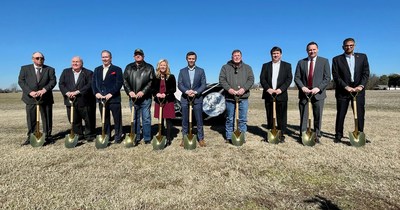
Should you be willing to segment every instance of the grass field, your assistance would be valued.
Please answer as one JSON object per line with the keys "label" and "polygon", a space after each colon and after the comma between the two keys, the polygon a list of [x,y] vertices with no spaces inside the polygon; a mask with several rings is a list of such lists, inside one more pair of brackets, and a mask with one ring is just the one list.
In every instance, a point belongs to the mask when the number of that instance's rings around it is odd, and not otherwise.
{"label": "grass field", "polygon": [[[179,124],[175,126],[176,136],[171,146],[162,151],[153,151],[151,145],[142,145],[128,149],[119,144],[114,144],[103,150],[97,150],[92,142],[83,142],[77,148],[70,149],[64,148],[64,136],[70,127],[60,93],[55,93],[53,133],[59,138],[55,144],[39,148],[19,145],[26,139],[26,128],[25,107],[20,98],[20,93],[12,94],[0,94],[0,155],[0,209],[400,209],[400,145],[399,141],[400,113],[400,91],[367,91],[365,134],[371,142],[361,148],[350,147],[348,137],[340,144],[334,144],[335,102],[333,90],[328,92],[323,118],[321,143],[313,147],[306,147],[298,143],[299,114],[297,106],[297,91],[290,91],[288,128],[289,132],[284,144],[272,145],[261,141],[266,134],[265,123],[265,112],[260,90],[251,92],[248,128],[246,135],[247,143],[241,147],[225,144],[222,135],[224,131],[223,122],[213,120],[206,122],[205,131],[207,147],[187,151],[178,146],[181,137]],[[129,123],[129,110],[126,97],[124,97],[123,108],[123,121],[127,132]],[[351,108],[345,122],[345,134],[355,129]],[[156,132],[156,119],[153,119],[153,133]],[[100,117],[97,111],[97,126],[100,127]]]}

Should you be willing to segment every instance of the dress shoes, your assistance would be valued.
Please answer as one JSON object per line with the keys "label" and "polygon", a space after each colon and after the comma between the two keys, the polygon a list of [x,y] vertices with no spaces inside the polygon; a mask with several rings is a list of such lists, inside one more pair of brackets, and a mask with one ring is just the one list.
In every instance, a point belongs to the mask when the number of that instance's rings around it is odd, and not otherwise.
{"label": "dress shoes", "polygon": [[285,142],[285,136],[281,136],[280,139],[281,140],[278,142],[283,143]]}
{"label": "dress shoes", "polygon": [[202,147],[206,147],[206,143],[204,139],[203,139],[199,141],[199,146]]}
{"label": "dress shoes", "polygon": [[341,142],[341,138],[335,138],[334,141],[334,143],[340,143]]}
{"label": "dress shoes", "polygon": [[316,143],[320,143],[320,138],[318,137],[316,137],[315,140]]}
{"label": "dress shoes", "polygon": [[29,136],[28,136],[25,142],[22,143],[21,146],[29,145],[30,143]]}

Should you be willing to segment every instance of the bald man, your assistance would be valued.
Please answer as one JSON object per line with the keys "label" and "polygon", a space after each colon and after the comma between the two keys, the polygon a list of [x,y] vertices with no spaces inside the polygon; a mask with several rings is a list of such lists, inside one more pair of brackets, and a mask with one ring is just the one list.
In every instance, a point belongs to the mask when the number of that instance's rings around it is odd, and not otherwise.
{"label": "bald man", "polygon": [[[71,68],[64,69],[61,75],[59,82],[59,87],[62,94],[64,98],[64,103],[66,106],[68,120],[71,121],[70,111],[72,105],[74,108],[74,121],[72,126],[75,133],[79,135],[79,139],[85,139],[91,141],[95,138],[96,134],[95,127],[95,115],[96,103],[94,95],[92,89],[92,80],[93,72],[83,67],[83,61],[81,57],[76,56],[71,59]],[[82,119],[85,123],[84,130],[82,124]],[[70,101],[74,101],[71,105]]]}

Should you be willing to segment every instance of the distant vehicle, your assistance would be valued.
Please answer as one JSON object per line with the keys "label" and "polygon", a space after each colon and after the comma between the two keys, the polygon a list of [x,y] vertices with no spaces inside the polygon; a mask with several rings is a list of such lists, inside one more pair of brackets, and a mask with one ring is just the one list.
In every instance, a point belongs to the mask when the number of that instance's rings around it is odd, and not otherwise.
{"label": "distant vehicle", "polygon": [[[203,114],[204,120],[208,120],[208,119],[220,116],[223,116],[225,113],[225,98],[222,94],[223,90],[222,86],[218,83],[213,83],[211,84],[207,84],[207,86],[205,90],[202,94],[204,98],[203,101]],[[181,105],[180,102],[182,92],[177,88],[177,90],[175,93],[175,110],[176,118],[174,119],[182,119]]]}

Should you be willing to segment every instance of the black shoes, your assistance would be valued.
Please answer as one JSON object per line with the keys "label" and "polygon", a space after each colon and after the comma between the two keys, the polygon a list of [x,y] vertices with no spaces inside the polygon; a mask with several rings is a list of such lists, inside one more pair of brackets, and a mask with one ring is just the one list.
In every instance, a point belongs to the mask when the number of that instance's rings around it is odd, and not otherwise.
{"label": "black shoes", "polygon": [[29,145],[30,143],[29,136],[28,136],[25,142],[22,143],[21,146]]}
{"label": "black shoes", "polygon": [[341,142],[341,138],[335,138],[334,141],[334,143],[340,143]]}

